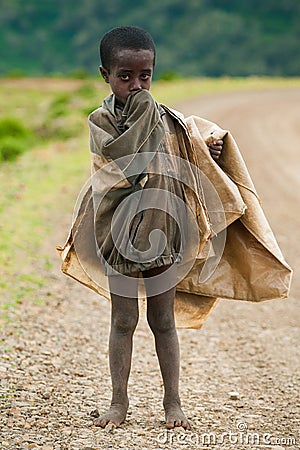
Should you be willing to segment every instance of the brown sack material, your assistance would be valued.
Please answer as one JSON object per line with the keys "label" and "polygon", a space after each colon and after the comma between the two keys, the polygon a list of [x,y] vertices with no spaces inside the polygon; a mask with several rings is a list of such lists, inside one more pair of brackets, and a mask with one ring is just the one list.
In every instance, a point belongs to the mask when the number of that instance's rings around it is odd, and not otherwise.
{"label": "brown sack material", "polygon": [[[211,135],[223,132],[217,125],[198,117],[193,116],[185,120],[187,125],[192,143],[197,154],[201,155],[201,170],[211,179],[222,201],[226,213],[227,196],[223,182],[225,176],[229,182],[234,182],[246,206],[245,210],[238,220],[232,221],[227,229],[226,245],[220,262],[212,276],[204,284],[199,284],[196,293],[203,295],[232,299],[244,300],[257,302],[261,301],[288,297],[292,273],[291,269],[284,259],[262,209],[260,201],[240,152],[236,143],[229,132],[224,133],[224,144],[219,166],[205,156],[206,149],[201,144],[201,136],[206,142]],[[203,263],[196,264],[189,275],[195,280],[192,284],[196,284],[196,280]]]}
{"label": "brown sack material", "polygon": [[[197,165],[213,184],[222,202],[226,219],[226,241],[223,254],[215,270],[207,280],[201,282],[201,274],[205,263],[204,252],[197,258],[191,270],[177,286],[175,305],[176,327],[181,328],[200,328],[217,303],[219,298],[257,302],[287,297],[289,293],[292,271],[285,261],[263,212],[259,199],[237,145],[230,133],[213,123],[195,116],[185,119],[177,112],[164,107],[167,113],[171,115],[176,125],[178,139],[190,161]],[[109,300],[108,282],[96,253],[94,234],[94,219],[91,186],[87,185],[65,246],[57,248],[62,260],[62,271]],[[224,139],[222,155],[218,165],[211,158],[206,144],[212,139]],[[213,232],[221,233],[221,229]]]}

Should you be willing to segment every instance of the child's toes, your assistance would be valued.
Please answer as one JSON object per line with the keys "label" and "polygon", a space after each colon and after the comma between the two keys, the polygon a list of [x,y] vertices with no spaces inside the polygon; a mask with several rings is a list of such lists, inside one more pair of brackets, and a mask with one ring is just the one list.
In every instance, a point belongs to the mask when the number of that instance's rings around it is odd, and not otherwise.
{"label": "child's toes", "polygon": [[191,426],[188,420],[183,420],[181,423],[181,425],[184,429],[189,430],[191,429]]}
{"label": "child's toes", "polygon": [[174,421],[172,422],[167,422],[166,424],[166,428],[169,429],[173,429],[175,426]]}
{"label": "child's toes", "polygon": [[95,426],[104,428],[107,424],[108,422],[109,421],[103,418],[98,418],[93,421],[93,425]]}

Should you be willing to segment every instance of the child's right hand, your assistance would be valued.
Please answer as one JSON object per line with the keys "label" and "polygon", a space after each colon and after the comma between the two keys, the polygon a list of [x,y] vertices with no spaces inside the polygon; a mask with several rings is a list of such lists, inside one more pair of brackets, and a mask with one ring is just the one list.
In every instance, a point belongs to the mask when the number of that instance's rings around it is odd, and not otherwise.
{"label": "child's right hand", "polygon": [[214,140],[211,142],[207,143],[208,148],[210,152],[212,158],[216,161],[218,161],[221,155],[223,147],[223,140],[219,139],[218,140]]}

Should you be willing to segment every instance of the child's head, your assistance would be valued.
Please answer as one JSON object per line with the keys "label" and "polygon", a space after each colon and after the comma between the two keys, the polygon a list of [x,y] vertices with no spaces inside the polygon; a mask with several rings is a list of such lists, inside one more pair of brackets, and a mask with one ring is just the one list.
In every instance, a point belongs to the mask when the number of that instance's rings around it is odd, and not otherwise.
{"label": "child's head", "polygon": [[117,99],[120,103],[125,104],[127,97],[131,94],[138,90],[143,89],[149,90],[151,83],[155,60],[155,47],[152,38],[148,32],[138,27],[127,26],[125,27],[117,27],[106,33],[103,37],[100,44],[100,54],[101,62],[100,71],[105,81],[110,84],[111,88]]}

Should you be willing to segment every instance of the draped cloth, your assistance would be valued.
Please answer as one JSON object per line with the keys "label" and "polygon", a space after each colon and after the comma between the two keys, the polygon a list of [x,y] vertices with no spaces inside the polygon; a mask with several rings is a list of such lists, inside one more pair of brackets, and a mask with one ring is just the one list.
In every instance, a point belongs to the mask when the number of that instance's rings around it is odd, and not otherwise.
{"label": "draped cloth", "polygon": [[[188,174],[188,187],[185,181],[175,186],[174,191],[193,213],[198,233],[197,245],[187,243],[188,262],[193,257],[192,264],[186,266],[178,248],[172,253],[174,241],[170,240],[166,244],[167,251],[159,261],[167,265],[171,256],[187,269],[179,280],[176,288],[175,307],[176,326],[180,328],[200,328],[217,303],[219,298],[257,302],[288,297],[292,271],[284,259],[262,209],[260,201],[238,147],[231,134],[214,123],[195,116],[185,118],[179,113],[163,105],[156,105],[149,92],[143,91],[129,101],[121,115],[115,114],[114,97],[110,96],[101,107],[90,115],[92,175],[81,191],[75,210],[72,226],[65,245],[57,248],[62,260],[62,271],[106,298],[110,299],[106,269],[101,258],[104,254],[102,244],[107,250],[112,242],[108,227],[115,204],[107,201],[96,203],[100,192],[111,192],[116,199],[136,191],[144,192],[148,182],[166,190],[164,173],[159,168],[162,159],[157,159],[158,149],[163,149],[164,160],[170,161],[168,168],[175,173],[177,161],[182,160],[193,168]],[[223,139],[224,143],[221,157],[218,164],[211,158],[207,145],[213,139]],[[174,228],[174,222],[165,222],[164,216],[160,216],[161,230],[167,233]],[[122,139],[128,139],[126,146],[116,146],[116,141]],[[148,216],[147,226],[151,225],[153,216]],[[135,126],[142,118],[144,127]],[[160,172],[158,177],[150,175],[156,172]],[[185,172],[186,164],[181,167]]]}
{"label": "draped cloth", "polygon": [[[105,102],[103,109],[95,111],[89,118],[91,133],[92,175],[91,179],[95,219],[95,236],[99,258],[104,265],[105,273],[111,275],[120,273],[127,274],[167,265],[182,259],[184,234],[181,241],[178,226],[183,232],[186,216],[183,188],[178,180],[170,175],[170,169],[174,173],[179,172],[180,168],[175,169],[172,165],[179,165],[180,156],[179,151],[174,159],[169,145],[164,145],[165,127],[168,131],[168,126],[164,118],[166,112],[159,107],[147,91],[142,91],[129,96],[125,106],[119,113],[115,115],[114,96],[110,96]],[[111,120],[103,121],[104,115]],[[182,214],[177,213],[181,206]],[[102,165],[104,157],[106,164]]]}

